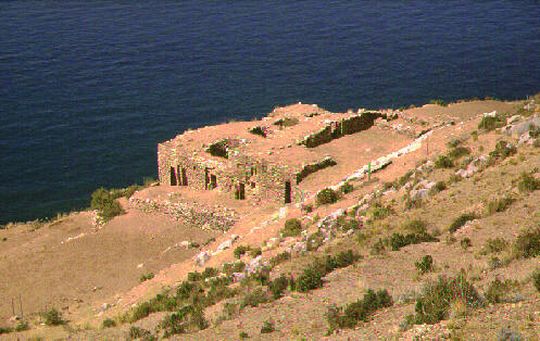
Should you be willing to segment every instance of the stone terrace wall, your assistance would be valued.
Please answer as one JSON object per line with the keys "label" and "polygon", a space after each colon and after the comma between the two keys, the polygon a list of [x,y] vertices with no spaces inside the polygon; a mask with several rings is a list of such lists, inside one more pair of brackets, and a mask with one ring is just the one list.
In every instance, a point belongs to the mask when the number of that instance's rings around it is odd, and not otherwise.
{"label": "stone terrace wall", "polygon": [[232,209],[218,205],[214,206],[210,206],[195,202],[180,202],[158,201],[149,199],[141,200],[143,199],[130,198],[129,205],[145,212],[158,212],[166,215],[176,220],[204,229],[226,231],[230,229],[239,219],[237,212]]}
{"label": "stone terrace wall", "polygon": [[365,112],[358,115],[352,116],[336,121],[330,123],[318,131],[306,136],[301,140],[296,143],[304,145],[308,148],[313,148],[323,144],[328,143],[335,139],[351,134],[371,128],[373,126],[376,119],[383,116],[380,112]]}

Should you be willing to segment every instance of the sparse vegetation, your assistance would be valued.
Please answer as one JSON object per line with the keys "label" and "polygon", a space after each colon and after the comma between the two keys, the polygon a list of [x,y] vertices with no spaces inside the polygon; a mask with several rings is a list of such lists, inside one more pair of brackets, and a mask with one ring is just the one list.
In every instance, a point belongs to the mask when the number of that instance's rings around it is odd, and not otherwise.
{"label": "sparse vegetation", "polygon": [[540,228],[536,228],[529,231],[524,231],[516,238],[513,249],[515,257],[520,258],[531,258],[540,255]]}
{"label": "sparse vegetation", "polygon": [[294,117],[285,117],[275,121],[273,124],[279,126],[284,127],[288,127],[296,125],[299,123],[299,119]]}
{"label": "sparse vegetation", "polygon": [[111,318],[107,318],[103,320],[102,325],[103,328],[111,328],[116,326],[116,322],[112,319]]}
{"label": "sparse vegetation", "polygon": [[428,255],[424,255],[420,261],[415,262],[415,266],[418,271],[419,274],[422,275],[426,273],[431,272],[433,269],[433,260],[432,256]]}
{"label": "sparse vegetation", "polygon": [[260,126],[257,126],[250,129],[249,130],[250,133],[264,137],[268,136],[267,135],[265,128]]}
{"label": "sparse vegetation", "polygon": [[505,115],[499,114],[498,114],[494,116],[484,116],[481,120],[478,126],[479,131],[480,130],[486,131],[490,131],[503,127],[506,123],[506,119]]}
{"label": "sparse vegetation", "polygon": [[329,327],[329,332],[337,329],[350,328],[354,328],[360,321],[367,322],[374,312],[380,309],[392,306],[393,302],[392,298],[387,290],[380,290],[376,292],[373,290],[369,289],[364,296],[363,299],[358,300],[343,307],[332,306],[328,308],[326,316]]}
{"label": "sparse vegetation", "polygon": [[350,250],[343,252],[341,252],[334,257],[329,255],[324,259],[318,259],[312,264],[303,270],[302,274],[295,280],[295,289],[300,292],[305,292],[322,287],[323,283],[323,277],[337,268],[342,268],[351,265],[361,257]]}
{"label": "sparse vegetation", "polygon": [[499,141],[498,141],[496,145],[494,151],[490,152],[489,156],[494,159],[498,159],[503,160],[510,156],[511,156],[517,153],[517,148],[512,144],[503,140]]}
{"label": "sparse vegetation", "polygon": [[503,251],[504,250],[508,247],[508,243],[505,239],[497,237],[499,238],[489,239],[485,242],[485,243],[482,249],[481,254],[485,254],[484,255],[492,253],[498,253]]}
{"label": "sparse vegetation", "polygon": [[316,198],[317,205],[323,205],[335,203],[339,199],[338,194],[334,190],[330,188],[327,188],[322,190],[317,193]]}
{"label": "sparse vegetation", "polygon": [[449,232],[453,233],[455,232],[462,227],[469,221],[476,219],[477,217],[475,214],[471,213],[464,213],[456,218],[452,223],[449,228]]}
{"label": "sparse vegetation", "polygon": [[436,282],[428,282],[424,287],[422,292],[415,305],[415,314],[406,317],[406,321],[408,325],[417,324],[433,324],[443,320],[448,319],[452,302],[460,301],[468,308],[476,308],[482,306],[483,302],[480,296],[472,284],[467,281],[463,272],[452,278],[440,276]]}
{"label": "sparse vegetation", "polygon": [[472,242],[470,238],[466,237],[460,241],[460,246],[465,250],[466,250],[472,246]]}
{"label": "sparse vegetation", "polygon": [[495,199],[489,202],[487,206],[487,212],[488,214],[492,214],[505,211],[505,210],[509,208],[511,204],[515,201],[512,197],[508,196],[503,196],[503,197]]}
{"label": "sparse vegetation", "polygon": [[447,189],[447,186],[445,182],[443,181],[437,181],[434,186],[430,189],[430,195],[433,195],[443,191]]}
{"label": "sparse vegetation", "polygon": [[124,212],[119,203],[115,200],[118,198],[109,191],[104,188],[100,188],[92,193],[91,200],[91,208],[97,210],[102,218],[107,221],[118,215],[123,214]]}
{"label": "sparse vegetation", "polygon": [[538,268],[533,272],[532,277],[533,284],[537,291],[540,292],[540,268]]}
{"label": "sparse vegetation", "polygon": [[349,182],[345,182],[340,188],[340,190],[343,194],[347,194],[353,191],[354,190],[354,186],[350,183]]}
{"label": "sparse vegetation", "polygon": [[454,163],[452,160],[452,159],[445,155],[439,155],[435,161],[435,168],[450,168],[454,167]]}
{"label": "sparse vegetation", "polygon": [[516,331],[515,331],[509,326],[506,326],[502,327],[497,337],[497,341],[520,341],[523,339],[520,333]]}
{"label": "sparse vegetation", "polygon": [[284,227],[281,231],[282,236],[285,237],[293,237],[298,236],[301,234],[302,230],[302,225],[300,220],[296,218],[292,218],[287,220],[286,221]]}
{"label": "sparse vegetation", "polygon": [[497,303],[510,302],[516,302],[520,300],[518,291],[519,286],[519,282],[509,279],[502,281],[497,278],[489,284],[489,285],[485,293],[485,297],[488,302],[493,304]]}
{"label": "sparse vegetation", "polygon": [[154,278],[154,274],[150,272],[151,273],[147,273],[140,276],[139,281],[142,283],[143,282]]}
{"label": "sparse vegetation", "polygon": [[249,246],[245,245],[239,245],[234,249],[233,253],[235,257],[235,258],[239,259],[240,258],[251,250],[251,249]]}
{"label": "sparse vegetation", "polygon": [[49,326],[54,326],[61,325],[65,324],[65,320],[63,319],[62,314],[61,312],[54,308],[53,308],[41,313],[41,315],[44,320],[44,323]]}
{"label": "sparse vegetation", "polygon": [[273,322],[268,320],[266,322],[265,320],[261,328],[261,334],[265,334],[274,332],[275,331],[275,327]]}
{"label": "sparse vegetation", "polygon": [[151,332],[145,329],[139,327],[133,326],[132,326],[129,331],[129,335],[130,339],[139,339],[145,341],[152,341],[156,339],[152,334]]}
{"label": "sparse vegetation", "polygon": [[432,99],[431,101],[430,99],[430,104],[434,104],[440,106],[447,107],[448,105],[449,104],[445,101],[441,99]]}
{"label": "sparse vegetation", "polygon": [[522,192],[532,192],[537,190],[540,189],[540,179],[538,179],[534,177],[529,173],[522,173],[518,183],[518,189]]}

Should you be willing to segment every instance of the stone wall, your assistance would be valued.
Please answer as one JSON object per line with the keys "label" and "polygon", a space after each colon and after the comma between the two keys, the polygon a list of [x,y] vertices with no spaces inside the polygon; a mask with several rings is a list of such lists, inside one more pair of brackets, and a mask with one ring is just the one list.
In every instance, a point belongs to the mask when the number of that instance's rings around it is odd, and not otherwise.
{"label": "stone wall", "polygon": [[294,172],[286,166],[271,164],[263,160],[259,160],[237,153],[229,153],[229,158],[218,161],[205,152],[188,152],[179,144],[174,146],[166,143],[158,145],[158,170],[160,183],[164,185],[185,186],[195,190],[214,190],[228,193],[233,200],[243,198],[255,202],[263,200],[284,204],[287,182],[289,183],[292,201],[298,196],[298,189],[296,185]]}
{"label": "stone wall", "polygon": [[318,131],[306,136],[296,143],[304,145],[308,148],[313,148],[344,136],[366,130],[372,127],[376,119],[383,116],[380,112],[364,112],[363,113],[331,122],[323,128]]}
{"label": "stone wall", "polygon": [[309,175],[314,173],[325,168],[333,166],[337,164],[337,162],[330,157],[325,157],[324,159],[315,163],[304,165],[302,169],[296,175],[296,184],[298,184],[305,178]]}
{"label": "stone wall", "polygon": [[164,214],[174,219],[203,229],[225,231],[229,230],[238,220],[238,216],[237,212],[231,209],[217,205],[213,206],[204,205],[200,203],[190,202],[180,202],[158,201],[147,199],[146,200],[138,199],[132,197],[129,201],[129,205],[145,212],[156,212]]}

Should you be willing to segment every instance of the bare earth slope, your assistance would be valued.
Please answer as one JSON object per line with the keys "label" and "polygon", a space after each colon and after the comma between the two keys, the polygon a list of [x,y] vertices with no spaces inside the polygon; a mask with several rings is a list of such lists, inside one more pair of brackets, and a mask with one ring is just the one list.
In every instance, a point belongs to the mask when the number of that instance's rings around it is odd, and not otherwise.
{"label": "bare earth slope", "polygon": [[[14,326],[11,299],[16,298],[15,314],[20,315],[17,301],[20,293],[30,330],[0,334],[0,339],[31,338],[120,339],[162,337],[174,339],[238,340],[243,332],[252,339],[344,339],[449,339],[478,340],[495,339],[504,332],[534,340],[540,336],[540,293],[535,288],[532,273],[540,264],[538,255],[519,256],[518,236],[540,227],[540,150],[532,141],[523,143],[523,136],[508,136],[497,129],[486,131],[477,129],[485,112],[505,113],[504,124],[516,125],[531,119],[537,107],[524,111],[525,102],[473,101],[452,104],[446,107],[431,105],[406,110],[393,120],[380,121],[371,129],[318,147],[320,153],[333,155],[339,164],[308,176],[302,184],[307,194],[302,205],[262,205],[255,207],[238,203],[229,204],[240,213],[240,220],[224,234],[188,226],[159,213],[142,212],[121,199],[127,212],[99,228],[93,226],[93,212],[75,213],[49,224],[19,224],[0,231],[0,326]],[[473,307],[453,299],[441,320],[427,324],[406,322],[406,316],[418,313],[416,300],[421,299],[424,286],[440,277],[451,278],[461,275],[474,287],[483,303]],[[333,306],[342,307],[365,297],[367,289],[387,290],[392,299],[392,305],[377,309],[351,327],[331,327],[328,315]],[[317,204],[314,193],[336,184],[368,163],[403,148],[407,149],[381,170],[351,181],[352,191],[342,194],[336,203]],[[327,270],[320,285],[304,290],[298,289],[302,273],[315,261],[350,249],[360,257],[348,264]],[[228,205],[226,199],[212,193],[190,194],[176,188],[158,187],[135,193],[138,198],[165,198],[174,191],[200,202]],[[235,280],[222,267],[223,263],[238,261],[233,252],[240,245],[261,248],[261,255],[249,251],[239,259],[247,265],[247,273],[238,272],[245,280]],[[391,241],[396,232],[404,235],[414,230],[410,222],[425,226],[425,232],[435,239],[394,248]],[[206,267],[227,273],[225,285],[211,283],[216,274],[206,281],[188,280],[188,272],[202,272]],[[39,312],[56,307],[69,323],[59,326],[45,326]],[[295,237],[280,237],[286,219],[298,218],[305,232]],[[295,279],[295,284],[288,283],[278,298],[272,296],[272,281],[282,275]],[[145,314],[138,307],[160,293],[174,301],[166,307],[153,303]],[[202,286],[202,294],[194,291],[185,298],[175,291],[180,283]],[[192,310],[176,320],[169,318],[187,307],[200,307],[206,323],[201,323]],[[434,263],[430,270],[422,275],[415,263],[430,255]],[[539,190],[522,189],[524,174],[538,180]],[[493,298],[493,284],[496,279],[509,282],[497,299]],[[451,155],[452,165],[438,168],[440,155]],[[210,257],[199,267],[192,258],[204,251]],[[139,276],[154,272],[154,278],[139,284]],[[451,227],[462,215],[469,217],[457,228]],[[200,245],[188,248],[181,241],[191,241]],[[210,298],[210,288],[224,290]],[[114,326],[106,328],[101,325],[105,318]],[[260,332],[265,324],[272,325],[268,333]],[[503,146],[513,149],[506,154],[499,149]],[[286,253],[288,259],[272,258]]]}

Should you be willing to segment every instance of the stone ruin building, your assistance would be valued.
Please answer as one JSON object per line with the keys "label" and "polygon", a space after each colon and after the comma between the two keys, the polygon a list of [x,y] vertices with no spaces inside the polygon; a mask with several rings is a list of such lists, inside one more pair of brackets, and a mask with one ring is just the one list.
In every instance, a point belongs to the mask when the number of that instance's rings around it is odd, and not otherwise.
{"label": "stone ruin building", "polygon": [[240,122],[234,122],[187,131],[171,140],[158,144],[158,169],[160,185],[169,186],[182,186],[199,191],[220,191],[229,195],[233,199],[250,201],[255,204],[262,201],[268,201],[284,204],[301,201],[302,193],[298,186],[306,176],[319,170],[337,164],[332,158],[317,151],[316,147],[346,135],[369,129],[377,118],[382,115],[378,112],[360,111],[356,113],[332,113],[314,105],[297,104],[278,108],[260,120]]}

